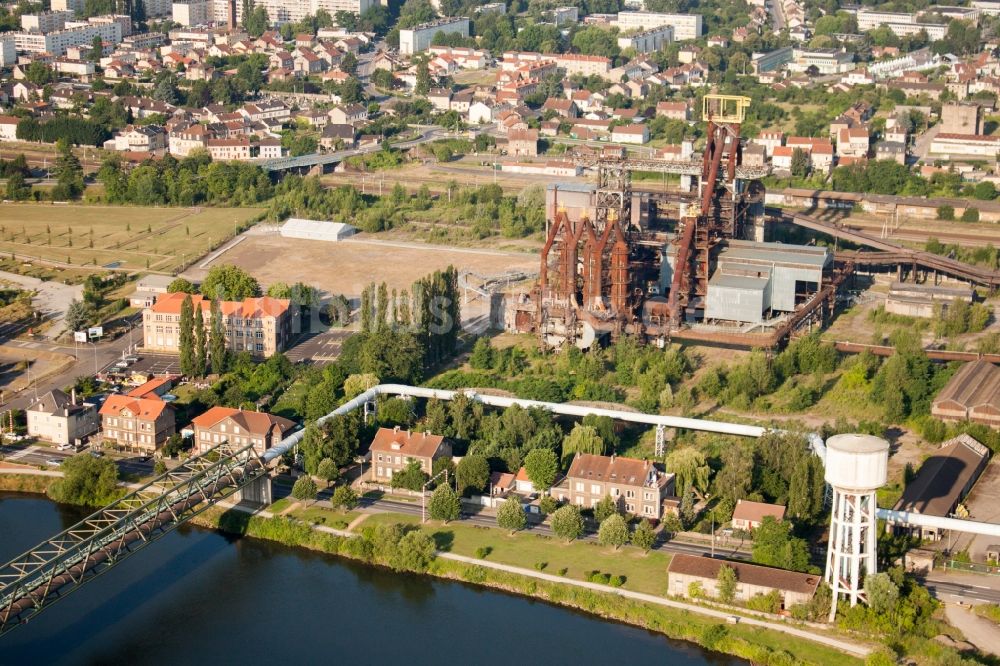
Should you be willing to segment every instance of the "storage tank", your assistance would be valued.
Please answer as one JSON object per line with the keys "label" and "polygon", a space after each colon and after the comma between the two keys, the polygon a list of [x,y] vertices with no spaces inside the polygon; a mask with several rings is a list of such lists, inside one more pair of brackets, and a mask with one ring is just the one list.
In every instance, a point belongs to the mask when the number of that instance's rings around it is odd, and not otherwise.
{"label": "storage tank", "polygon": [[860,434],[841,434],[830,437],[826,443],[825,481],[833,487],[845,492],[854,491],[874,491],[886,484],[889,446],[887,441],[876,436]]}

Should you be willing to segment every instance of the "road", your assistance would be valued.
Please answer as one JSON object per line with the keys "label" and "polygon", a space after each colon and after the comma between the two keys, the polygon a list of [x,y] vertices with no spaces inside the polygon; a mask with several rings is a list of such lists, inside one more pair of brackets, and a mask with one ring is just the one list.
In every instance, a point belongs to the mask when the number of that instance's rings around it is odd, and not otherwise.
{"label": "road", "polygon": [[773,22],[774,33],[780,32],[785,26],[785,18],[781,0],[770,0],[766,5]]}
{"label": "road", "polygon": [[925,132],[919,135],[915,138],[913,148],[911,154],[911,158],[912,164],[920,161],[927,162],[927,158],[930,149],[930,145],[933,140],[941,130],[941,125],[936,125]]}
{"label": "road", "polygon": [[[61,389],[74,383],[77,377],[84,375],[92,375],[115,360],[121,358],[123,354],[136,340],[126,334],[115,340],[104,343],[80,345],[78,360],[61,373],[38,382],[28,389],[23,390],[20,394],[0,406],[0,414],[13,409],[24,409],[33,401],[36,394],[41,395],[55,388]],[[73,345],[69,345],[41,342],[29,342],[18,340],[6,344],[74,355],[78,351]]]}
{"label": "road", "polygon": [[934,573],[920,582],[930,591],[935,598],[945,602],[955,602],[961,600],[965,602],[977,602],[1000,603],[1000,590],[982,584],[991,580],[984,577],[975,577],[983,580],[958,580],[955,576],[941,573]]}
{"label": "road", "polygon": [[[262,168],[269,171],[311,167],[339,162],[351,157],[380,151],[384,147],[381,144],[323,154],[319,153],[309,154],[296,157],[285,157],[264,161],[259,164]],[[404,149],[442,138],[448,138],[455,135],[444,128],[433,126],[410,126],[420,131],[419,137],[409,140],[388,144],[393,148]],[[461,136],[468,136],[465,132]]]}
{"label": "road", "polygon": [[[0,451],[6,462],[10,462],[28,465],[46,465],[49,469],[58,470],[60,465],[49,463],[56,460],[63,461],[76,454],[70,451],[59,451],[52,447],[36,445],[20,446],[0,446]],[[153,470],[153,462],[137,456],[128,458],[114,458],[121,475],[130,475],[134,474],[143,476],[151,474]]]}

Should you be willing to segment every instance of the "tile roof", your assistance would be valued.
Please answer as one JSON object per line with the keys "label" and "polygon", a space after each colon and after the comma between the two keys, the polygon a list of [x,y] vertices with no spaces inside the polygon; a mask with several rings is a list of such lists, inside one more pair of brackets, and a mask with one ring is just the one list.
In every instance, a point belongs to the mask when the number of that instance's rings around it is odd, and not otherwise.
{"label": "tile roof", "polygon": [[153,393],[156,396],[161,395],[155,392],[162,387],[166,387],[163,390],[165,391],[172,387],[175,377],[169,375],[158,378],[154,378],[135,388],[127,394],[129,397],[140,398],[148,396]]}
{"label": "tile roof", "polygon": [[778,520],[782,520],[785,514],[786,508],[785,506],[739,499],[735,508],[733,515],[733,520],[742,520],[759,523],[767,516],[771,516]]}
{"label": "tile roof", "polygon": [[284,434],[295,427],[295,423],[289,419],[263,412],[243,410],[220,406],[215,406],[198,416],[192,419],[192,423],[196,426],[204,428],[212,428],[225,419],[231,419],[237,424],[247,430],[250,434],[259,435],[265,435],[272,427],[277,426],[280,434]]}
{"label": "tile roof", "polygon": [[[220,301],[220,307],[221,313],[226,316],[238,315],[247,318],[266,316],[276,317],[280,316],[290,308],[290,300],[265,296],[256,298],[248,298],[241,301]],[[153,313],[179,314],[186,294],[178,292],[162,295],[150,309]],[[199,294],[191,295],[193,307],[201,307],[204,314],[210,311],[210,301]]]}
{"label": "tile roof", "polygon": [[605,481],[625,485],[644,486],[651,475],[659,484],[666,476],[657,471],[652,462],[618,456],[605,456],[589,454],[577,453],[567,474],[568,478],[575,478]]}
{"label": "tile roof", "polygon": [[161,416],[164,410],[168,408],[168,404],[158,398],[138,398],[115,394],[108,397],[102,406],[99,413],[103,415],[119,415],[123,410],[127,409],[141,420],[155,420]]}
{"label": "tile roof", "polygon": [[715,559],[705,556],[694,556],[683,554],[674,554],[667,570],[669,574],[673,573],[715,580],[721,567],[725,564],[736,571],[738,581],[752,586],[765,587],[803,594],[813,594],[818,586],[821,576],[790,571],[740,562]]}
{"label": "tile roof", "polygon": [[430,458],[436,453],[443,443],[444,438],[440,435],[434,435],[427,432],[412,432],[408,430],[398,429],[380,428],[376,434],[370,446],[370,451],[398,451],[405,455],[416,457]]}

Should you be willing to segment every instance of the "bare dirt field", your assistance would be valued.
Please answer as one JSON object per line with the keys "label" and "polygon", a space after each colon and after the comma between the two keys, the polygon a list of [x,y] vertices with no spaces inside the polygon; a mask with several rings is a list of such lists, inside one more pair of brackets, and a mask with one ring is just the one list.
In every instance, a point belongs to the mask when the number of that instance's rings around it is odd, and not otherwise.
{"label": "bare dirt field", "polygon": [[[75,360],[72,355],[35,349],[29,349],[8,345],[0,346],[0,391],[15,393],[29,387],[34,382],[38,382],[47,377],[62,371],[69,367]],[[28,367],[32,369],[30,373],[24,370]]]}
{"label": "bare dirt field", "polygon": [[[381,241],[372,239],[365,234],[358,234],[354,239],[337,243],[284,238],[276,235],[252,236],[224,253],[209,265],[234,264],[246,269],[266,287],[275,282],[293,283],[301,281],[325,292],[357,298],[365,286],[372,282],[385,282],[390,289],[409,289],[414,281],[434,271],[453,265],[461,271],[466,270],[485,275],[498,274],[513,270],[537,270],[538,260],[536,254],[507,252]],[[202,278],[208,271],[199,267],[188,272],[191,277]]]}

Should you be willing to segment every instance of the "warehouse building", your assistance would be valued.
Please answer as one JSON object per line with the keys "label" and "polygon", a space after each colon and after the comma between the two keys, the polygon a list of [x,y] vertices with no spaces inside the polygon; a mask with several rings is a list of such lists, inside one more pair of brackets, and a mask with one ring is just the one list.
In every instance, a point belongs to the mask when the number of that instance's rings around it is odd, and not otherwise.
{"label": "warehouse building", "polygon": [[668,567],[669,594],[679,597],[691,597],[692,583],[697,583],[708,597],[717,597],[718,574],[722,566],[727,566],[735,570],[737,581],[735,601],[746,602],[758,595],[766,595],[776,590],[781,600],[781,607],[784,611],[798,604],[808,603],[816,592],[821,576],[756,565],[735,561],[727,561],[701,556],[674,554]]}
{"label": "warehouse building", "polygon": [[974,290],[971,286],[965,285],[947,286],[894,282],[890,287],[885,306],[886,312],[907,316],[915,317],[930,318],[935,316],[935,310],[939,307],[947,308],[951,304],[958,301],[972,303]]}
{"label": "warehouse building", "polygon": [[709,281],[705,312],[706,321],[718,320],[748,323],[761,323],[768,312],[790,312],[818,291],[823,281],[824,272],[832,265],[832,256],[828,248],[734,240],[728,242],[718,255],[715,272]]}
{"label": "warehouse building", "polygon": [[312,220],[296,218],[290,218],[281,226],[280,235],[285,238],[293,238],[334,242],[343,240],[355,234],[356,230],[353,226],[337,222]]}
{"label": "warehouse building", "polygon": [[[923,463],[915,479],[907,485],[900,499],[895,506],[895,510],[936,517],[969,517],[961,503],[972,489],[987,465],[989,453],[987,448],[969,435],[963,434],[945,443]],[[942,535],[937,528],[909,528],[917,532],[916,536],[922,539],[938,539]]]}
{"label": "warehouse building", "polygon": [[931,408],[932,415],[946,421],[971,421],[984,424],[994,428],[1000,427],[1000,369],[993,364],[983,360],[977,360],[966,364],[958,371],[933,400]]}

